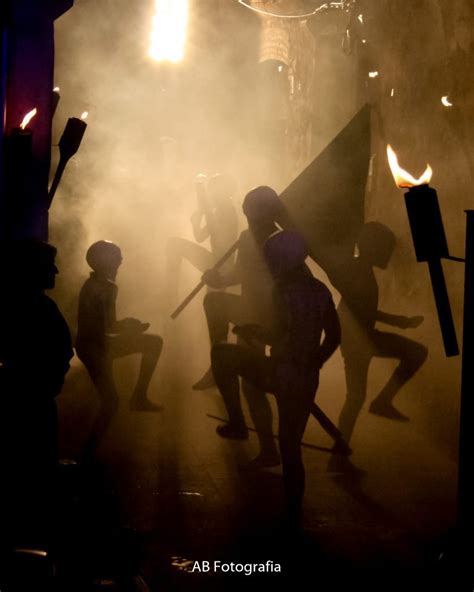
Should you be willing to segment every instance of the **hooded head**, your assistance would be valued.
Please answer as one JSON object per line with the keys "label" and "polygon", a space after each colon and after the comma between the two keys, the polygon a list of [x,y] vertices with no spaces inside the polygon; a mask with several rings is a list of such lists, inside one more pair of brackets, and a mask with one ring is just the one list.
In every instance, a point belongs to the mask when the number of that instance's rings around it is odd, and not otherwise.
{"label": "hooded head", "polygon": [[305,242],[301,234],[295,231],[284,230],[275,233],[268,238],[264,246],[264,255],[273,277],[278,278],[299,268],[303,265],[308,255],[308,250]]}

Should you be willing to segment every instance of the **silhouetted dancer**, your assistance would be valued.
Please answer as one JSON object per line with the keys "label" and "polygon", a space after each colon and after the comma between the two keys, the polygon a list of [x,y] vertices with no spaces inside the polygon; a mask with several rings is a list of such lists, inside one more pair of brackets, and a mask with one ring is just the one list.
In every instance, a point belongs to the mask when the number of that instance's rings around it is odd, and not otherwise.
{"label": "silhouetted dancer", "polygon": [[[180,270],[182,260],[186,259],[195,267],[202,272],[212,267],[237,239],[238,231],[238,222],[236,210],[232,199],[234,191],[234,183],[229,174],[215,174],[208,180],[207,192],[205,186],[206,177],[200,174],[196,179],[196,189],[198,204],[198,208],[191,217],[191,221],[195,240],[199,243],[210,240],[210,250],[188,240],[174,237],[169,239],[167,249],[167,287],[168,299],[173,302],[177,299]],[[232,268],[233,258],[229,258],[228,262],[222,267],[223,271]]]}
{"label": "silhouetted dancer", "polygon": [[[221,342],[226,342],[230,323],[237,324],[255,323],[268,327],[272,321],[272,295],[273,281],[263,256],[262,248],[265,241],[270,235],[278,230],[275,221],[282,209],[282,205],[275,191],[268,187],[262,186],[254,189],[247,194],[243,203],[243,211],[247,218],[249,228],[240,234],[236,260],[233,270],[224,275],[218,272],[208,271],[203,276],[203,281],[212,287],[220,288],[241,284],[241,296],[220,292],[209,292],[204,299],[204,306],[212,346]],[[259,439],[260,453],[254,462],[266,466],[279,465],[279,458],[272,433],[272,412],[265,391],[257,388],[250,382],[242,380],[242,390],[247,400],[254,425]],[[248,437],[247,428],[235,430],[235,426],[226,424],[217,427],[217,432],[223,437],[244,439]],[[192,387],[197,390],[202,390],[216,385],[211,368],[202,379]],[[263,354],[264,344],[253,344],[252,347]],[[249,348],[248,344],[241,345]]]}
{"label": "silhouetted dancer", "polygon": [[393,420],[405,421],[409,419],[393,406],[393,400],[403,385],[413,376],[426,360],[428,350],[423,345],[400,335],[380,331],[375,328],[376,321],[405,329],[419,326],[423,320],[422,316],[408,317],[385,313],[378,309],[379,293],[374,267],[386,269],[395,245],[395,237],[389,228],[377,222],[371,222],[364,225],[357,243],[359,255],[346,262],[340,271],[337,288],[341,294],[341,301],[338,310],[341,321],[342,331],[341,351],[344,359],[347,393],[345,402],[339,418],[339,428],[346,442],[349,443],[358,416],[366,398],[367,380],[369,364],[373,357],[394,358],[400,362],[390,379],[370,405],[369,412]]}
{"label": "silhouetted dancer", "polygon": [[43,292],[53,288],[58,270],[55,264],[56,248],[35,238],[4,245],[2,270],[4,282],[0,299],[0,388],[2,399],[1,430],[2,443],[2,523],[0,530],[3,542],[26,545],[47,544],[51,542],[56,473],[58,464],[58,433],[56,399],[60,392],[73,354],[69,329],[57,305]]}
{"label": "silhouetted dancer", "polygon": [[324,284],[314,278],[304,262],[308,253],[303,239],[299,233],[292,231],[281,231],[268,238],[264,247],[265,257],[276,281],[273,292],[274,310],[274,321],[271,329],[252,324],[234,327],[234,332],[249,343],[258,342],[271,345],[270,356],[266,357],[264,351],[232,344],[217,344],[212,347],[212,366],[215,378],[226,405],[229,416],[229,428],[237,433],[246,431],[245,424],[239,403],[239,376],[261,390],[275,394],[279,415],[279,441],[290,524],[298,526],[300,522],[305,480],[305,475],[301,452],[301,442],[318,385],[320,369],[333,353],[340,343],[340,325],[331,294]]}
{"label": "silhouetted dancer", "polygon": [[97,390],[100,398],[101,408],[93,427],[85,452],[86,458],[95,451],[118,408],[118,396],[113,375],[113,361],[117,358],[137,353],[142,353],[140,369],[134,392],[130,400],[130,410],[158,412],[163,408],[151,402],[147,397],[148,387],[162,351],[163,341],[160,336],[144,333],[150,325],[133,318],[116,319],[116,301],[118,290],[115,280],[118,269],[122,262],[122,254],[120,248],[112,242],[100,240],[91,245],[86,254],[87,263],[93,270],[80,291],[78,315],[78,330],[76,342],[77,355],[86,367]]}

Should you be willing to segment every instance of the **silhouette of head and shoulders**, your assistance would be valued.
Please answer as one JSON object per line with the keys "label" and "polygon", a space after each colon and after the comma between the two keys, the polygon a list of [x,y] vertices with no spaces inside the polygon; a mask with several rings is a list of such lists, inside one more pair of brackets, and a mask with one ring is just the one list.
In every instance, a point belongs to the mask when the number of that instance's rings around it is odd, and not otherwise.
{"label": "silhouette of head and shoulders", "polygon": [[44,291],[55,288],[55,280],[58,270],[55,260],[57,251],[52,245],[37,239],[25,239],[12,242],[3,248],[5,275],[7,279],[8,289],[3,292],[2,310],[0,316],[1,333],[0,342],[0,354],[14,384],[26,386],[34,381],[34,393],[42,392],[54,396],[58,394],[73,354],[69,329],[56,304]]}
{"label": "silhouette of head and shoulders", "polygon": [[120,248],[111,241],[101,240],[91,244],[86,254],[86,261],[92,270],[89,277],[82,287],[79,298],[78,325],[78,334],[76,342],[76,348],[83,342],[102,340],[105,334],[110,319],[114,314],[118,288],[115,282],[118,270],[123,260]]}

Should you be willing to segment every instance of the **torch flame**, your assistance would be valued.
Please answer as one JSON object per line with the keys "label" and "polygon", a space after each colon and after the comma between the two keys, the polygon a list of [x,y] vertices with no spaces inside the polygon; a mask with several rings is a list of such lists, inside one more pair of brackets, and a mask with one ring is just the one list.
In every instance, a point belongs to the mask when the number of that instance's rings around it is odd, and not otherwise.
{"label": "torch flame", "polygon": [[416,179],[409,173],[400,167],[398,163],[398,159],[396,154],[393,150],[390,145],[387,145],[387,155],[391,171],[397,186],[403,188],[407,188],[420,185],[427,184],[430,182],[433,172],[429,164],[427,166],[423,174],[417,179]]}
{"label": "torch flame", "polygon": [[82,121],[83,120],[87,119],[88,115],[88,111],[84,111],[81,116]]}
{"label": "torch flame", "polygon": [[20,126],[22,130],[23,129],[24,130],[33,117],[37,114],[37,109],[35,108],[26,114]]}

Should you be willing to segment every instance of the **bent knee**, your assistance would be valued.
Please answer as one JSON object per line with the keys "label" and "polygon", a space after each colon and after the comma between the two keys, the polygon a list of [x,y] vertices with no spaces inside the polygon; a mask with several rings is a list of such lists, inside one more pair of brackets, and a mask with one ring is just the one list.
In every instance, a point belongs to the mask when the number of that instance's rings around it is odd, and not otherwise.
{"label": "bent knee", "polygon": [[156,351],[156,350],[160,351],[162,349],[163,345],[163,339],[161,336],[153,334],[147,334],[149,335],[144,335],[145,342],[149,348]]}
{"label": "bent knee", "polygon": [[417,369],[424,364],[426,360],[428,355],[428,351],[427,347],[422,344],[417,344],[408,352],[407,359],[407,363],[412,367]]}

